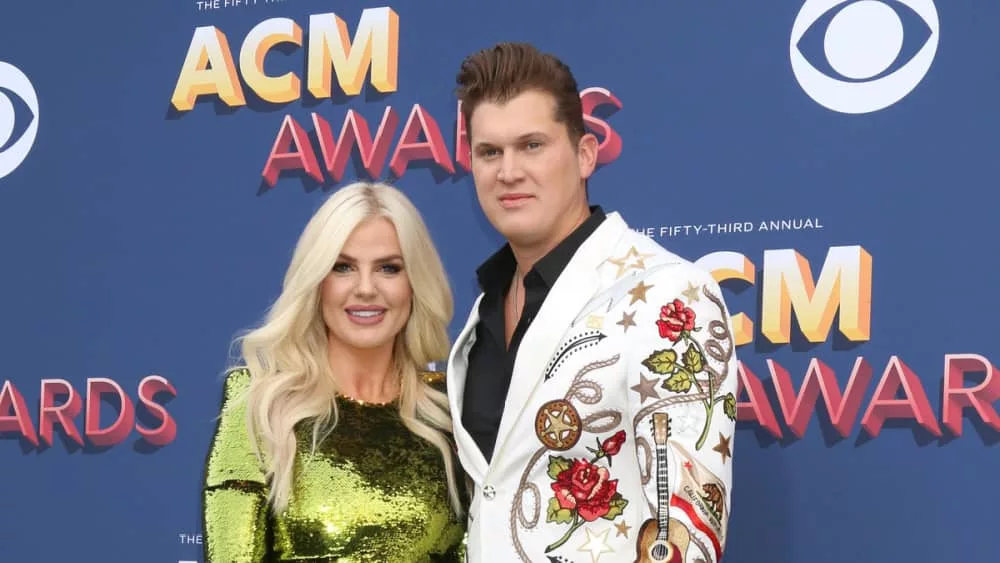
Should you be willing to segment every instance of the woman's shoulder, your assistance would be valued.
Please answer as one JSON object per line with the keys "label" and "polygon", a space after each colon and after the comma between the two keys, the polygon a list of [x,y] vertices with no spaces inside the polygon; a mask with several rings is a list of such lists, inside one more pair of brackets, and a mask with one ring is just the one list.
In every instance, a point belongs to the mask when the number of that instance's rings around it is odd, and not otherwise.
{"label": "woman's shoulder", "polygon": [[252,378],[251,373],[246,367],[230,367],[223,373],[222,394],[220,404],[220,410],[222,415],[240,410],[244,406],[246,397],[251,385]]}
{"label": "woman's shoulder", "polygon": [[227,403],[234,397],[246,392],[249,388],[251,383],[251,372],[245,367],[233,367],[226,370],[223,384],[224,402]]}

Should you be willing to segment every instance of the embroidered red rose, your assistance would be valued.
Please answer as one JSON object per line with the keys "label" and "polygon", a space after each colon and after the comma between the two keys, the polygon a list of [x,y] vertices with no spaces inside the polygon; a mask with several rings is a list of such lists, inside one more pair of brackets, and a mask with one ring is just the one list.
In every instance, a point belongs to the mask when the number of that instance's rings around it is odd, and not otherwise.
{"label": "embroidered red rose", "polygon": [[550,484],[561,509],[576,509],[577,513],[584,521],[591,522],[607,514],[610,510],[610,502],[616,493],[618,480],[609,480],[609,472],[607,468],[597,466],[585,460],[575,460],[571,467],[559,473],[556,482]]}
{"label": "embroidered red rose", "polygon": [[606,455],[611,456],[618,454],[625,440],[625,431],[620,430],[611,437],[605,440],[601,445],[601,449]]}
{"label": "embroidered red rose", "polygon": [[694,330],[695,313],[691,308],[684,306],[683,302],[676,298],[673,302],[661,307],[659,319],[656,323],[658,327],[661,338],[667,338],[675,343],[680,337],[682,332]]}

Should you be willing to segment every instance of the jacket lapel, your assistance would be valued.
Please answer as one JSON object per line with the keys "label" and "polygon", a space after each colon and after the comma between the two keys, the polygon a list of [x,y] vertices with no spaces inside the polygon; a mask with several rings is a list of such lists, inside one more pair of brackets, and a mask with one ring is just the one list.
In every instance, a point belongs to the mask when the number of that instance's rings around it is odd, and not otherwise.
{"label": "jacket lapel", "polygon": [[462,424],[465,383],[468,375],[468,361],[469,353],[475,341],[475,328],[479,320],[478,310],[482,295],[480,295],[473,304],[466,324],[456,341],[451,351],[446,372],[447,387],[453,426],[453,432],[458,450],[458,455],[463,466],[476,483],[481,483],[486,473],[488,465],[477,444]]}
{"label": "jacket lapel", "polygon": [[579,312],[600,289],[601,283],[597,268],[608,257],[608,253],[627,227],[617,213],[610,213],[593,235],[583,243],[549,292],[543,305],[523,337],[518,351],[498,433],[494,460],[501,459],[508,439],[532,396],[541,382],[547,364]]}

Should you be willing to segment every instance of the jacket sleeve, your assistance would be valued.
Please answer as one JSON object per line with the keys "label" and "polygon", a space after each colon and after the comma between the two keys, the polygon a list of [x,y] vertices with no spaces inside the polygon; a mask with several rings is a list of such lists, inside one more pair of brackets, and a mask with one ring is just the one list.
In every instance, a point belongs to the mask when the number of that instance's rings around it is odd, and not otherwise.
{"label": "jacket sleeve", "polygon": [[733,448],[736,416],[737,362],[730,316],[716,281],[707,273],[686,265],[657,272],[642,281],[646,296],[632,311],[634,326],[628,327],[628,403],[645,499],[650,517],[642,528],[642,534],[656,534],[658,523],[669,519],[668,536],[683,561],[719,562],[723,556],[731,504]]}
{"label": "jacket sleeve", "polygon": [[244,392],[249,388],[250,376],[246,370],[234,370],[227,375],[220,415],[211,443],[206,465],[202,496],[203,539],[204,559],[206,563],[257,563],[265,561],[269,548],[268,490],[264,472],[252,448],[246,424],[246,410],[243,399]]}

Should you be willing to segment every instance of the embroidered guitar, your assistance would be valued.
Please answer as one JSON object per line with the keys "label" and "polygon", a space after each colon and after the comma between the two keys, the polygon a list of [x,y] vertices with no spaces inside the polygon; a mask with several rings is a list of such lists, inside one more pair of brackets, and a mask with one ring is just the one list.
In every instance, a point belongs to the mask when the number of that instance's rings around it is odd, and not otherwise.
{"label": "embroidered guitar", "polygon": [[689,531],[682,523],[669,517],[669,505],[670,501],[667,454],[667,440],[670,434],[670,424],[668,414],[657,412],[652,417],[653,436],[656,448],[657,468],[657,517],[646,520],[642,525],[637,536],[636,563],[682,563],[690,541]]}

